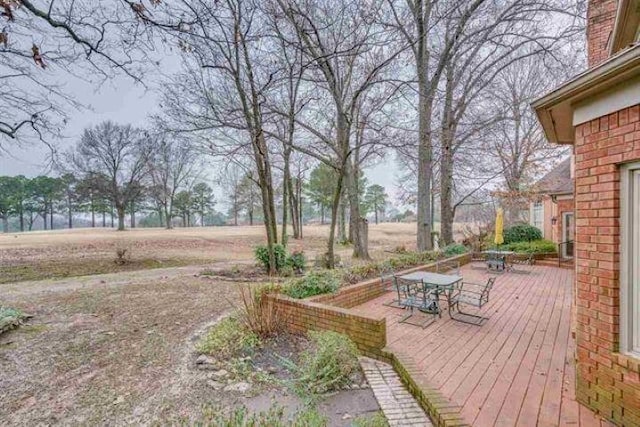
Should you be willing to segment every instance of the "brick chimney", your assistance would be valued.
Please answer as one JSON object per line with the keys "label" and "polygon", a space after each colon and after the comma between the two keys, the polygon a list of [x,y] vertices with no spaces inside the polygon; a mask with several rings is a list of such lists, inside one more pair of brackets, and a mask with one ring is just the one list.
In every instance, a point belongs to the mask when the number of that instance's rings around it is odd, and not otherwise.
{"label": "brick chimney", "polygon": [[588,63],[589,67],[597,66],[609,57],[609,43],[615,22],[617,5],[617,0],[589,0],[587,14],[587,35],[588,57]]}

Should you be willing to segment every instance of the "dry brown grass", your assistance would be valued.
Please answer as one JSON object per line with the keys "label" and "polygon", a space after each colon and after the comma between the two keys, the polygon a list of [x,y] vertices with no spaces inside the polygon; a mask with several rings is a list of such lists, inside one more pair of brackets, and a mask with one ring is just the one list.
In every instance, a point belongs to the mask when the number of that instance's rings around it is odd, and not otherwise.
{"label": "dry brown grass", "polygon": [[[174,230],[154,229],[136,229],[120,232],[110,229],[83,229],[44,231],[4,234],[0,235],[0,283],[42,279],[56,277],[68,277],[151,268],[253,260],[253,247],[264,242],[264,228],[260,226],[180,228]],[[375,260],[385,258],[385,253],[402,244],[408,249],[415,248],[415,224],[386,224],[370,225],[370,253]],[[304,228],[305,240],[289,240],[290,250],[303,250],[311,260],[316,254],[324,252],[329,230],[328,226],[308,226]],[[118,248],[127,248],[131,262],[117,266],[113,261]],[[337,251],[344,261],[350,262],[351,247],[337,246]]]}

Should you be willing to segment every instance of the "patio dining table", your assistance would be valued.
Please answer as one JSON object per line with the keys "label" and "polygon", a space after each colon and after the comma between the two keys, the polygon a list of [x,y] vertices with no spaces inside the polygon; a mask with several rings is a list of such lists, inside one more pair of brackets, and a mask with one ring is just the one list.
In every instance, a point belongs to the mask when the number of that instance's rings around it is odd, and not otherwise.
{"label": "patio dining table", "polygon": [[438,313],[441,317],[441,310],[439,304],[439,295],[441,294],[445,295],[448,306],[449,316],[451,317],[452,298],[454,291],[458,288],[458,284],[464,279],[461,276],[444,274],[429,272],[418,271],[400,276],[398,277],[404,280],[423,284],[433,289],[437,297],[436,301]]}
{"label": "patio dining table", "polygon": [[506,271],[508,267],[506,260],[508,256],[516,253],[512,251],[488,250],[482,252],[488,256],[486,261],[488,269],[492,269]]}

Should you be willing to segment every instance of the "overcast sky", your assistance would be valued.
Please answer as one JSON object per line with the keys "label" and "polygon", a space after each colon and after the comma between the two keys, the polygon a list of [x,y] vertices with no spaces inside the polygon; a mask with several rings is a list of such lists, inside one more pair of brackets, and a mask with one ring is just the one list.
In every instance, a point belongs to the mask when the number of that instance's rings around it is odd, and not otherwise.
{"label": "overcast sky", "polygon": [[[79,102],[89,107],[89,109],[71,113],[71,119],[65,131],[66,138],[57,144],[58,151],[62,151],[76,143],[85,127],[92,126],[104,120],[110,120],[120,123],[128,123],[142,127],[147,126],[147,117],[157,111],[158,95],[155,91],[134,84],[132,80],[125,77],[119,77],[115,79],[108,85],[97,88],[88,83],[62,74],[60,81],[67,81],[66,85],[70,93],[74,94]],[[49,150],[43,145],[10,150],[9,154],[0,153],[0,175],[23,175],[31,177],[47,173],[47,159]],[[395,178],[397,167],[391,154],[379,164],[367,170],[366,174],[369,182],[384,186],[391,197],[395,197]],[[174,61],[169,57],[162,64],[162,70],[165,74],[178,67]]]}

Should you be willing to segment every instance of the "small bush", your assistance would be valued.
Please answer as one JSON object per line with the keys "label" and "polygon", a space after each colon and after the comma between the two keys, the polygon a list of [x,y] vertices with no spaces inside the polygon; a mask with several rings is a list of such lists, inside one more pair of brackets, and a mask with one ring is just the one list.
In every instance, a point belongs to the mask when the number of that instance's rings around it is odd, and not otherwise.
{"label": "small bush", "polygon": [[541,239],[528,242],[518,242],[512,243],[505,245],[501,245],[500,249],[511,251],[518,253],[534,254],[547,253],[557,253],[557,248],[555,243],[548,240]]}
{"label": "small bush", "polygon": [[405,245],[398,245],[400,246],[396,246],[393,250],[394,253],[399,254],[405,254],[409,252],[406,248]]}
{"label": "small bush", "polygon": [[361,416],[353,420],[351,427],[388,427],[389,423],[383,413],[380,411],[375,413],[375,415],[371,416]]}
{"label": "small bush", "polygon": [[124,265],[129,263],[130,261],[130,252],[128,248],[120,247],[116,249],[116,256],[113,262],[117,265]]}
{"label": "small bush", "polygon": [[4,307],[0,306],[0,334],[7,331],[14,329],[21,325],[24,320],[28,317],[20,310],[8,307]]}
{"label": "small bush", "polygon": [[292,281],[286,284],[284,288],[284,293],[292,298],[301,299],[317,295],[336,292],[340,285],[338,278],[334,272],[330,271],[322,271],[320,272],[312,272],[301,278]]}
{"label": "small bush", "polygon": [[[314,264],[315,267],[324,268],[329,268],[329,263],[330,259],[328,253],[323,253],[325,254],[317,255],[315,259]],[[339,255],[338,254],[334,254],[333,258],[334,262],[334,266],[338,267],[339,266],[341,265],[341,259]]]}
{"label": "small bush", "polygon": [[330,331],[323,331],[319,332],[309,331],[309,337],[312,343],[312,348],[302,353],[297,369],[299,377],[295,380],[300,390],[311,394],[321,394],[340,389],[349,384],[351,375],[359,370],[358,352],[354,343],[345,335]]}
{"label": "small bush", "polygon": [[[256,259],[265,269],[265,270],[270,271],[269,252],[268,247],[263,245],[258,245],[254,250],[254,255]],[[285,247],[279,244],[275,244],[273,248],[274,249],[275,263],[275,270],[279,272],[285,265],[287,256]]]}
{"label": "small bush", "polygon": [[450,257],[463,254],[467,252],[467,248],[463,245],[454,243],[447,246],[442,249],[443,254],[447,257]]}
{"label": "small bush", "polygon": [[286,264],[292,268],[294,272],[299,273],[304,272],[306,265],[306,258],[303,251],[296,251],[287,256]]}
{"label": "small bush", "polygon": [[284,408],[278,404],[274,404],[267,410],[251,414],[245,406],[234,408],[229,414],[220,409],[204,409],[202,417],[194,425],[201,425],[225,427],[261,427],[265,426],[274,427],[326,427],[329,421],[314,408],[308,407],[299,411],[287,418],[284,412]]}
{"label": "small bush", "polygon": [[369,264],[357,265],[352,267],[346,270],[343,275],[343,281],[347,283],[354,284],[369,278],[379,275],[382,270],[383,266],[382,264],[374,263],[367,263]]}
{"label": "small bush", "polygon": [[251,331],[235,317],[226,317],[211,327],[204,337],[203,336],[196,346],[197,351],[204,354],[208,354],[222,360],[230,359],[252,350],[259,345],[259,339],[257,335]]}
{"label": "small bush", "polygon": [[285,320],[281,314],[271,302],[263,296],[269,291],[269,288],[258,288],[244,285],[240,287],[241,305],[238,309],[239,319],[246,329],[250,331],[258,337],[264,338],[275,335],[284,329]]}
{"label": "small bush", "polygon": [[504,232],[504,243],[507,244],[518,242],[528,242],[542,239],[542,233],[538,228],[528,224],[518,224],[505,229]]}

